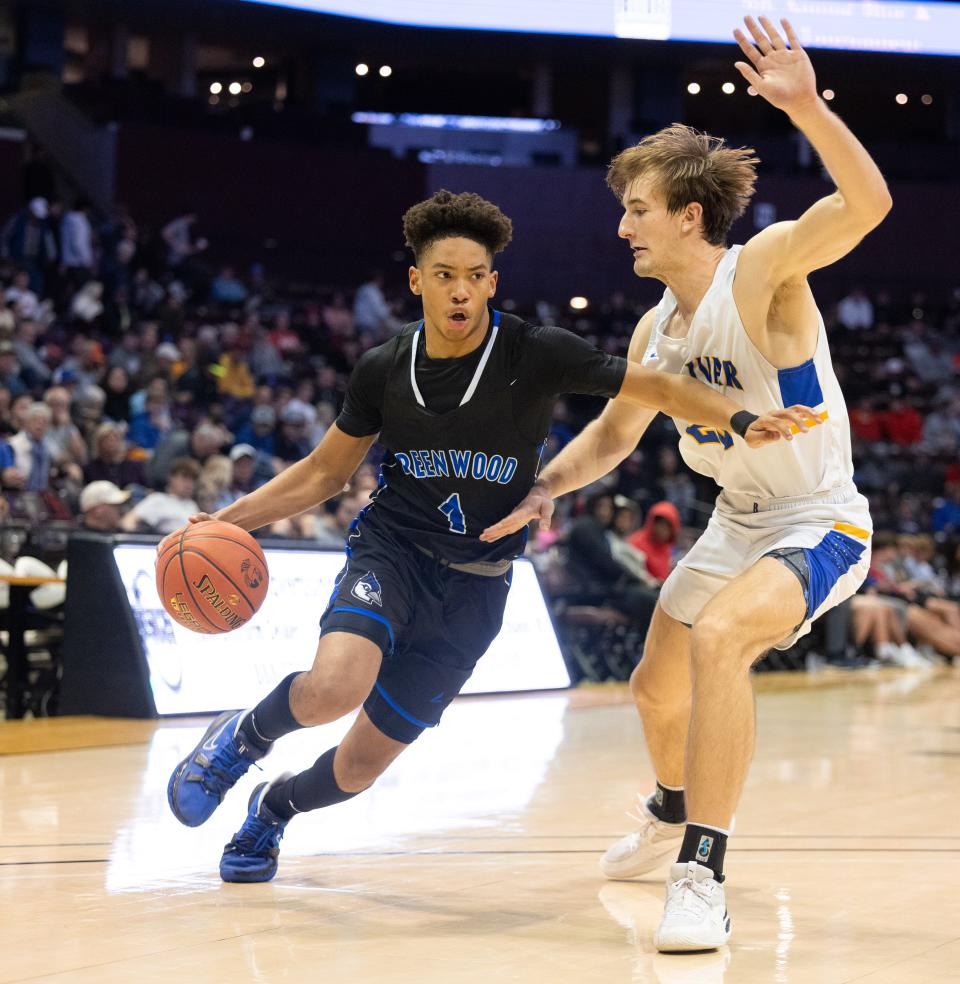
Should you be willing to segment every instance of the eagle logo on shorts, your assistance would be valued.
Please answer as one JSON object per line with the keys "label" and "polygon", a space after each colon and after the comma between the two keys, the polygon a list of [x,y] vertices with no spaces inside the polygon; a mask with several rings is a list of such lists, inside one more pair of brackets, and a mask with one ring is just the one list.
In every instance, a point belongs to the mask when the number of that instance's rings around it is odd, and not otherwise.
{"label": "eagle logo on shorts", "polygon": [[368,604],[374,604],[379,607],[382,607],[382,589],[376,575],[372,572],[367,572],[364,576],[358,579],[351,592],[353,596]]}

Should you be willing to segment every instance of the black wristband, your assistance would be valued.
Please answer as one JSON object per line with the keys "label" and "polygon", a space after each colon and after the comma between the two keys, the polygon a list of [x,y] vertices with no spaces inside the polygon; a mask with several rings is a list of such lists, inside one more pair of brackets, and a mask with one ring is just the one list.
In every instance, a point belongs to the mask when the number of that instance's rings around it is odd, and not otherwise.
{"label": "black wristband", "polygon": [[731,417],[730,424],[732,430],[739,436],[743,438],[746,432],[753,422],[760,418],[756,415],[746,410],[742,410],[737,412]]}

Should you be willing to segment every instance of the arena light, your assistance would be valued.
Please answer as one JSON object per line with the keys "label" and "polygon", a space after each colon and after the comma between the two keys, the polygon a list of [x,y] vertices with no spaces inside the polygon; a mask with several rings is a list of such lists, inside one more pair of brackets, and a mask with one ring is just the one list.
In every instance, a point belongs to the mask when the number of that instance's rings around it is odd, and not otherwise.
{"label": "arena light", "polygon": [[389,78],[392,74],[392,67],[389,65],[382,65],[379,70],[379,75],[384,78]]}
{"label": "arena light", "polygon": [[701,89],[700,84],[696,82],[692,82],[687,85],[687,92],[692,95],[700,94]]}
{"label": "arena light", "polygon": [[933,103],[933,99],[932,95],[928,94],[921,95],[921,101],[923,105],[928,106]]}
{"label": "arena light", "polygon": [[579,295],[571,298],[569,302],[569,305],[571,309],[579,311],[587,309],[589,303],[587,298]]}
{"label": "arena light", "polygon": [[265,63],[265,59],[261,56],[257,56],[252,59],[252,64],[254,68],[260,68],[264,67]]}
{"label": "arena light", "polygon": [[242,90],[242,86],[240,82],[235,81],[230,83],[228,90],[231,95],[239,95]]}
{"label": "arena light", "polygon": [[728,95],[735,93],[735,85],[731,82],[725,82],[722,86],[723,93]]}
{"label": "arena light", "polygon": [[359,76],[366,76],[369,72],[369,66],[364,63],[360,63],[355,66],[355,73]]}
{"label": "arena light", "polygon": [[216,81],[210,84],[209,89],[210,93],[214,95],[218,95],[222,91],[223,87],[219,81]]}
{"label": "arena light", "polygon": [[351,115],[352,121],[358,124],[388,126],[402,126],[432,129],[448,129],[489,132],[538,133],[558,130],[561,126],[560,121],[553,119],[473,116],[469,115],[445,114],[403,113],[398,114],[378,112],[358,111]]}
{"label": "arena light", "polygon": [[835,97],[835,93],[833,89],[828,88],[823,90],[822,96],[825,101],[832,101]]}
{"label": "arena light", "polygon": [[757,90],[752,86],[748,86],[747,90],[747,94],[752,97],[758,96]]}
{"label": "arena light", "polygon": [[904,93],[898,93],[895,98],[896,103],[899,105],[903,105],[907,104],[908,100],[908,96]]}

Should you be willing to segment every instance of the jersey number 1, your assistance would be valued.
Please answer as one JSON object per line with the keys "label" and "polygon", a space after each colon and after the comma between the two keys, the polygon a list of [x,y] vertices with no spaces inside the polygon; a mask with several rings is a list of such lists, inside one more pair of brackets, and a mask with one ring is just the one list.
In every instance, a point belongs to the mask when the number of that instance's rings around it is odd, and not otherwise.
{"label": "jersey number 1", "polygon": [[459,493],[452,493],[438,508],[448,519],[451,531],[458,534],[466,534],[465,518],[461,507]]}

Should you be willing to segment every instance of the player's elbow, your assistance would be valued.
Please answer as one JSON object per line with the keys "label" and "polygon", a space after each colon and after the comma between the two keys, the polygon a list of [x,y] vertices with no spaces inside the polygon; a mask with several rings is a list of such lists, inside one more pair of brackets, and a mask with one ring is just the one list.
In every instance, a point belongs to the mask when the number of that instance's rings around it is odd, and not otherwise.
{"label": "player's elbow", "polygon": [[879,225],[892,209],[893,199],[885,183],[881,183],[879,187],[863,198],[855,203],[844,201],[845,209],[857,226],[857,230],[861,235],[865,235]]}

